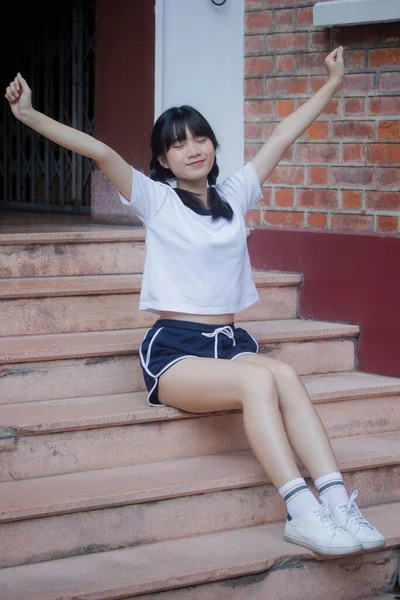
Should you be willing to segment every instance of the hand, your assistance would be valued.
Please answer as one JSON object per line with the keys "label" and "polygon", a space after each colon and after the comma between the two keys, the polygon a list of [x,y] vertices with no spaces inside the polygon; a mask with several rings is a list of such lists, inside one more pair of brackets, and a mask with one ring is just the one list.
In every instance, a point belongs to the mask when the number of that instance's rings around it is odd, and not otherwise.
{"label": "hand", "polygon": [[325,59],[325,66],[328,72],[329,78],[339,86],[343,83],[344,75],[343,46],[339,46],[339,47],[332,51]]}
{"label": "hand", "polygon": [[23,120],[27,113],[32,110],[31,95],[31,91],[26,81],[22,77],[22,76],[19,72],[7,88],[5,96],[15,117],[20,120]]}

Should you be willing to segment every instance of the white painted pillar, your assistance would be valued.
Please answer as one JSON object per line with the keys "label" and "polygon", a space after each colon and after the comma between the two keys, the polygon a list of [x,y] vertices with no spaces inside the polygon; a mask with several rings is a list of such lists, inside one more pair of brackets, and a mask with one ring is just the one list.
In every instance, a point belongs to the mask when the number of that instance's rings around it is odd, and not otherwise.
{"label": "white painted pillar", "polygon": [[207,118],[214,130],[221,145],[218,161],[220,172],[219,181],[231,174],[243,164],[243,151],[244,139],[243,134],[244,22],[244,7],[243,0],[227,0],[223,6],[216,6],[209,0],[156,0],[156,47],[155,70],[155,119],[170,106],[186,104],[194,106]]}

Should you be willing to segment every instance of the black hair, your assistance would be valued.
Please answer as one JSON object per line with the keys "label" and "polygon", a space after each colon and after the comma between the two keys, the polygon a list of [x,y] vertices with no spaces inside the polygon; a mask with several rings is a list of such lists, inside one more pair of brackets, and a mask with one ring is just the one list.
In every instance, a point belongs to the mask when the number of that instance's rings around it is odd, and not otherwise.
{"label": "black hair", "polygon": [[[211,126],[201,113],[191,106],[185,105],[178,107],[173,107],[165,111],[157,120],[152,130],[151,141],[152,158],[150,164],[151,178],[156,181],[160,181],[168,184],[168,180],[176,179],[171,170],[162,166],[157,157],[164,156],[176,141],[180,142],[186,140],[186,126],[194,137],[205,137],[210,139],[216,152],[219,145]],[[215,157],[213,166],[207,177],[209,186],[208,195],[210,210],[206,209],[198,196],[186,190],[175,189],[182,202],[197,213],[206,215],[211,213],[213,221],[221,217],[231,221],[233,217],[233,211],[229,204],[221,198],[215,187],[219,172],[219,168]]]}

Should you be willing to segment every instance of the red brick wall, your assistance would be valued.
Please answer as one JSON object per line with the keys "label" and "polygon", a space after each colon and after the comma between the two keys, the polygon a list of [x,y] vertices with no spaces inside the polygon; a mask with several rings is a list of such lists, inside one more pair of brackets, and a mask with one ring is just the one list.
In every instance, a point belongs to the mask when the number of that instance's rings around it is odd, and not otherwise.
{"label": "red brick wall", "polygon": [[346,78],[344,86],[320,117],[292,147],[264,185],[264,198],[248,215],[248,224],[367,232],[400,232],[400,144],[400,23],[324,29],[312,27],[312,0],[246,0],[245,33],[245,160],[251,159],[279,121],[301,104],[326,81],[324,58],[337,44],[345,47]]}

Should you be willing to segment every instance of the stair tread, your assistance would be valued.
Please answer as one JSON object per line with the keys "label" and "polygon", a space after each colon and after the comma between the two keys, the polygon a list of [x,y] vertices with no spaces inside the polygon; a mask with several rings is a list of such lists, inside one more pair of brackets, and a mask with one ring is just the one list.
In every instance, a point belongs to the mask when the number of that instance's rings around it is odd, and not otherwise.
{"label": "stair tread", "polygon": [[83,225],[78,225],[47,223],[41,224],[18,224],[13,226],[8,224],[0,225],[0,245],[7,245],[49,244],[58,243],[88,243],[145,241],[145,230],[141,227],[116,226],[98,225],[87,223]]}
{"label": "stair tread", "polygon": [[[0,483],[0,518],[2,522],[111,506],[161,500],[162,499],[257,485],[268,483],[269,479],[250,450],[173,460],[91,471],[87,471]],[[343,472],[400,464],[400,431],[394,432],[334,439],[332,443],[340,467]]]}
{"label": "stair tread", "polygon": [[[142,339],[147,329],[140,328],[122,330],[37,335],[0,337],[0,364],[81,357],[137,353]],[[304,341],[352,337],[359,333],[359,326],[338,323],[296,319],[242,322],[239,324],[248,330],[261,344],[294,341]]]}
{"label": "stair tread", "polygon": [[[17,299],[21,298],[97,294],[137,293],[141,290],[142,274],[115,274],[113,275],[90,275],[45,277],[11,278],[0,280],[0,299]],[[301,274],[261,271],[253,271],[253,279],[258,287],[270,287],[297,286],[301,281]]]}
{"label": "stair tread", "polygon": [[[96,427],[113,426],[174,419],[198,418],[203,415],[191,414],[168,406],[150,407],[146,400],[147,392],[126,393],[38,402],[34,402],[6,405],[0,405],[0,425],[11,429],[8,435],[25,435],[84,429]],[[305,376],[301,377],[314,403],[365,398],[400,395],[400,379],[357,372],[344,372],[340,373]]]}
{"label": "stair tread", "polygon": [[[265,525],[143,545],[105,552],[55,560],[40,563],[0,569],[0,586],[3,600],[56,600],[60,598],[78,597],[82,600],[108,600],[204,583],[263,572],[284,560],[286,564],[292,559],[304,558],[308,560],[317,558],[310,550],[283,541],[283,523],[274,523]],[[400,544],[400,502],[365,509],[364,513],[387,537],[387,549]]]}

